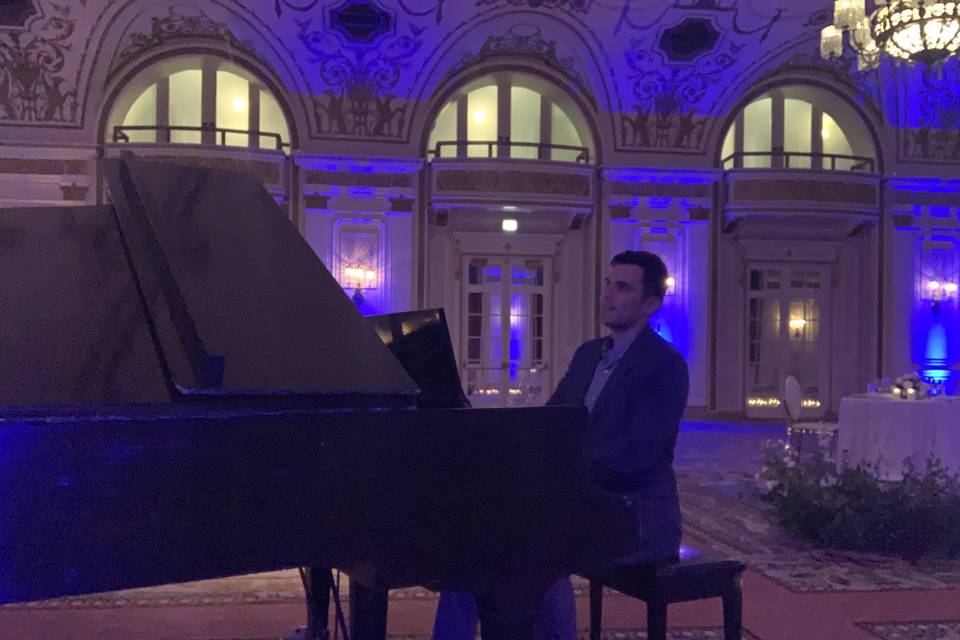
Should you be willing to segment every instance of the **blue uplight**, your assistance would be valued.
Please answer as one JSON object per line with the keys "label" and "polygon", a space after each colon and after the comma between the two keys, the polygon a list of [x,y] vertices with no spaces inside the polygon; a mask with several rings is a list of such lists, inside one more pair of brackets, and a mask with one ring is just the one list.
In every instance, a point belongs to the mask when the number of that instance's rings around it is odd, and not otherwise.
{"label": "blue uplight", "polygon": [[936,320],[930,327],[927,333],[923,368],[920,373],[923,378],[931,382],[939,383],[946,382],[950,375],[950,371],[948,367],[949,362],[947,332],[943,324]]}

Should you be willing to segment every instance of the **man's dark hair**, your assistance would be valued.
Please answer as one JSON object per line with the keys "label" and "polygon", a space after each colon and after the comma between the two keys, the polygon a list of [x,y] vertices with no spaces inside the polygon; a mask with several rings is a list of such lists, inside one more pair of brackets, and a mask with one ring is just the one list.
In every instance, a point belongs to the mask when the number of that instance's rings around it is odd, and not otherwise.
{"label": "man's dark hair", "polygon": [[628,250],[615,255],[611,261],[611,265],[636,265],[643,268],[643,275],[644,297],[654,296],[662,299],[666,296],[668,272],[665,264],[661,258],[655,254],[645,251],[636,251]]}

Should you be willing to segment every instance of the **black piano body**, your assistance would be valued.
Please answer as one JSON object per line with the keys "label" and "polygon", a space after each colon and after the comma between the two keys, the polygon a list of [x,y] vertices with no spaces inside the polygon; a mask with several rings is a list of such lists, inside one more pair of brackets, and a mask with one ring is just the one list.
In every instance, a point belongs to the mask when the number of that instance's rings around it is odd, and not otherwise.
{"label": "black piano body", "polygon": [[[0,211],[0,550],[0,604],[302,566],[338,567],[374,591],[416,584],[481,591],[509,579],[533,592],[593,557],[612,553],[628,540],[636,523],[620,503],[586,494],[578,471],[583,408],[488,409],[416,408],[419,389],[261,186],[245,174],[129,160],[113,161],[107,169],[113,206]],[[589,531],[596,518],[604,518],[603,537]]]}

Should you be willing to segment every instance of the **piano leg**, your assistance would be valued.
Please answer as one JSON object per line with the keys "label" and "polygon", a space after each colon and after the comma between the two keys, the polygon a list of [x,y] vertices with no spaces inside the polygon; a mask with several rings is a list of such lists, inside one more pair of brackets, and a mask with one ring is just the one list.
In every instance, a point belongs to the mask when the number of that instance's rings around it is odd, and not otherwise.
{"label": "piano leg", "polygon": [[332,571],[325,568],[314,567],[305,569],[304,580],[307,610],[307,617],[306,640],[327,640],[329,636],[329,610],[331,589],[333,585]]}
{"label": "piano leg", "polygon": [[384,640],[386,636],[388,605],[388,592],[372,590],[352,580],[349,585],[350,605],[350,640]]}

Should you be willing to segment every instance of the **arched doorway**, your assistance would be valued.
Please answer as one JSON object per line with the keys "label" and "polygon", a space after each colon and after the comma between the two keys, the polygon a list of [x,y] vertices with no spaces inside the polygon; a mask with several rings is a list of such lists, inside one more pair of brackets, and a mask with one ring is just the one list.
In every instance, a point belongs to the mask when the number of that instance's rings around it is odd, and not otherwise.
{"label": "arched doorway", "polygon": [[[731,120],[717,155],[718,166],[724,171],[722,210],[718,223],[715,303],[712,322],[715,326],[714,374],[715,410],[742,411],[752,417],[781,417],[782,384],[788,374],[797,377],[804,391],[804,408],[811,417],[836,411],[840,396],[861,389],[875,351],[877,316],[864,311],[876,308],[877,290],[879,207],[874,195],[879,184],[877,147],[868,125],[861,113],[839,94],[824,87],[802,84],[772,86],[746,101]],[[866,201],[849,197],[851,193],[866,194]]]}
{"label": "arched doorway", "polygon": [[464,81],[442,103],[427,136],[429,218],[425,233],[426,273],[425,304],[446,307],[466,393],[475,406],[507,406],[540,405],[547,399],[574,349],[584,338],[586,308],[584,275],[591,254],[596,148],[588,118],[576,100],[559,85],[543,77],[525,71],[499,70]]}

